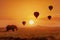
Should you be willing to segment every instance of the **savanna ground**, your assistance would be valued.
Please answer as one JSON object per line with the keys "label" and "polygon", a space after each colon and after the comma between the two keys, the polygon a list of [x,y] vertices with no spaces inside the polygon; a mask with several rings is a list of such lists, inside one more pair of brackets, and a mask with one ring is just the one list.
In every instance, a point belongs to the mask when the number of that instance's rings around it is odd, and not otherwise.
{"label": "savanna ground", "polygon": [[9,30],[11,31],[6,32],[6,29],[4,28],[0,28],[0,40],[60,40],[60,27],[42,27],[38,26],[36,27],[29,27],[31,28],[26,27],[22,28],[18,28],[18,30],[13,32],[14,31]]}

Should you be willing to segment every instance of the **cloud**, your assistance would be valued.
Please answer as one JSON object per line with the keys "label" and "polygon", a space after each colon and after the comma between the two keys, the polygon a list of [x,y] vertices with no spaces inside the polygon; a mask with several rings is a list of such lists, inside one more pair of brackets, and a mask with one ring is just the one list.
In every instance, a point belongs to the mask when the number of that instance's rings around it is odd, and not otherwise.
{"label": "cloud", "polygon": [[[52,16],[51,21],[60,21],[60,17],[53,17]],[[46,20],[44,21],[50,20],[46,17],[42,18],[39,19],[41,20]]]}

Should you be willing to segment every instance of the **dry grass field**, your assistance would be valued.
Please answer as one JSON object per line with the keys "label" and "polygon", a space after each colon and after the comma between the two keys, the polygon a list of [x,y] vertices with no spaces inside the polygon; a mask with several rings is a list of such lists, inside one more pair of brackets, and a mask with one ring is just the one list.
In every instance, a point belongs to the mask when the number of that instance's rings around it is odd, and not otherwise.
{"label": "dry grass field", "polygon": [[16,31],[12,32],[14,31],[11,30],[7,32],[6,33],[6,29],[4,28],[0,28],[0,39],[3,40],[60,40],[60,27],[44,27],[39,26],[35,27],[31,27],[29,28],[25,27],[27,28],[23,27],[25,28],[20,28]]}

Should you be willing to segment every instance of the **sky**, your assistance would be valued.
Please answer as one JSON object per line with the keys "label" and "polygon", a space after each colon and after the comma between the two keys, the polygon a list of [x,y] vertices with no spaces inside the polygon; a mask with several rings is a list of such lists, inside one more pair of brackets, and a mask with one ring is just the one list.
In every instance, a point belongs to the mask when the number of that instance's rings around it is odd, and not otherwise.
{"label": "sky", "polygon": [[[26,21],[26,26],[37,26],[35,25],[44,26],[60,26],[60,3],[59,5],[60,1],[60,0],[0,0],[0,27],[4,27],[9,24],[13,24],[19,26],[23,26],[22,23],[22,21]],[[35,16],[33,14],[35,13],[33,12],[40,12],[38,13],[40,14],[36,20]],[[50,11],[48,7],[50,5],[54,6],[53,7],[52,11]],[[34,24],[32,25],[29,24],[29,20],[33,20],[34,22]],[[47,16],[50,15],[52,16],[52,19],[50,20],[48,20]]]}

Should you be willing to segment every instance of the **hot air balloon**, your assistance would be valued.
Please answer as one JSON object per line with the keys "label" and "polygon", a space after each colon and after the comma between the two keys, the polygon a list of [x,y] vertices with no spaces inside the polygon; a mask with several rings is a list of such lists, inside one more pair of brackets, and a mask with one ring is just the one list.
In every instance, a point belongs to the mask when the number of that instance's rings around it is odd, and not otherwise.
{"label": "hot air balloon", "polygon": [[50,14],[48,17],[49,21],[51,18]]}
{"label": "hot air balloon", "polygon": [[34,16],[37,18],[39,16],[39,12],[34,12]]}
{"label": "hot air balloon", "polygon": [[50,12],[53,8],[53,6],[51,4],[49,7]]}
{"label": "hot air balloon", "polygon": [[25,25],[26,23],[26,21],[23,21],[22,24]]}

